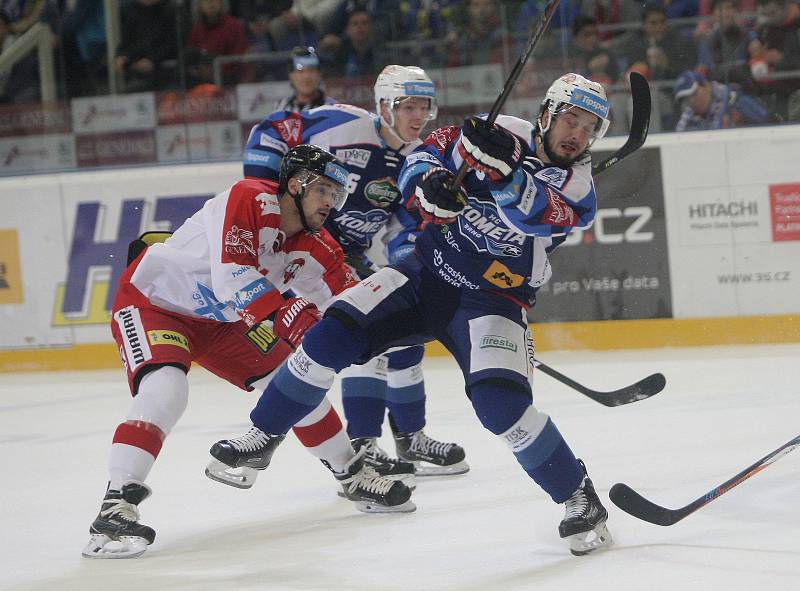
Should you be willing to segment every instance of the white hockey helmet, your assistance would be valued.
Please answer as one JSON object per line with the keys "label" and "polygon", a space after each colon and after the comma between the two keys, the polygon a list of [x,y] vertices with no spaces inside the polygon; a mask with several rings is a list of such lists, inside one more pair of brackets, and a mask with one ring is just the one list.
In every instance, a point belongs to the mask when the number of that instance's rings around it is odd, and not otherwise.
{"label": "white hockey helmet", "polygon": [[[377,77],[374,89],[376,112],[391,129],[394,125],[394,109],[399,101],[404,98],[413,97],[427,98],[430,102],[429,120],[435,119],[437,114],[436,93],[435,85],[423,69],[413,66],[387,65]],[[390,120],[385,120],[381,114],[381,101],[388,102]]]}
{"label": "white hockey helmet", "polygon": [[[609,104],[606,93],[602,85],[575,73],[568,73],[555,80],[548,89],[541,106],[537,124],[543,136],[551,126],[554,116],[573,106],[584,110],[598,117],[598,122],[595,128],[595,132],[590,144],[596,139],[602,138],[606,133],[610,123],[609,116]],[[542,126],[541,117],[545,110],[549,111],[550,115],[546,128]]]}

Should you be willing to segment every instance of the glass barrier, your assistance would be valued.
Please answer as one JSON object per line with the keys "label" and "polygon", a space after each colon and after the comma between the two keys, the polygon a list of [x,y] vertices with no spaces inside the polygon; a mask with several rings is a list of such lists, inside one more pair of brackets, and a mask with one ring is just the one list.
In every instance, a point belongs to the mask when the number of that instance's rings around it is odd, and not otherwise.
{"label": "glass barrier", "polygon": [[[423,66],[437,85],[439,109],[436,126],[460,123],[466,115],[490,109],[538,21],[543,1],[342,2],[309,3],[207,0],[78,0],[69,3],[29,0],[0,23],[0,175],[146,164],[238,160],[251,126],[297,94],[288,76],[295,46],[314,46],[323,90],[330,99],[374,110],[373,86],[376,74],[389,62]],[[604,14],[602,0],[563,0],[502,111],[532,120],[549,83],[567,71],[579,72],[605,84],[612,107],[610,135],[626,134],[631,119],[627,73],[633,69],[649,77],[654,98],[651,131],[706,129],[800,121],[800,7],[792,0],[722,0],[683,3],[696,8],[679,13],[674,2],[663,8],[622,0],[618,14]]]}

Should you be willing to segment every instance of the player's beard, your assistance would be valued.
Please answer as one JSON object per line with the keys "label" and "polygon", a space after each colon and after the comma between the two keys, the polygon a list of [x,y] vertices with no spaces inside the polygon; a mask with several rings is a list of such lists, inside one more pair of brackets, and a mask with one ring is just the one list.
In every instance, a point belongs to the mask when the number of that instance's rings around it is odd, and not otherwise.
{"label": "player's beard", "polygon": [[586,153],[586,149],[579,153],[574,157],[565,157],[559,156],[550,148],[550,130],[548,130],[541,139],[542,146],[545,153],[552,164],[561,168],[568,169],[572,167],[572,165]]}

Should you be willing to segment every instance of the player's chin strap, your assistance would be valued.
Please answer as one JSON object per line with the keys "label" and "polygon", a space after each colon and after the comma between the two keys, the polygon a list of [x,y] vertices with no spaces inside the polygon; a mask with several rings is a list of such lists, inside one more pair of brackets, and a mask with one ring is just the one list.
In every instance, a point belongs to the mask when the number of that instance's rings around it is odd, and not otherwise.
{"label": "player's chin strap", "polygon": [[301,223],[305,231],[311,233],[315,233],[319,230],[315,230],[310,227],[305,216],[301,201],[305,194],[307,185],[305,182],[301,182],[302,191],[299,193],[293,193],[287,188],[286,193],[292,198],[298,212]]}
{"label": "player's chin strap", "polygon": [[394,122],[394,114],[393,109],[391,106],[389,110],[391,118],[391,122],[380,115],[380,120],[382,123],[382,127],[384,127],[395,139],[401,143],[401,146],[395,151],[401,152],[406,146],[409,142],[402,138],[397,132],[393,124]]}

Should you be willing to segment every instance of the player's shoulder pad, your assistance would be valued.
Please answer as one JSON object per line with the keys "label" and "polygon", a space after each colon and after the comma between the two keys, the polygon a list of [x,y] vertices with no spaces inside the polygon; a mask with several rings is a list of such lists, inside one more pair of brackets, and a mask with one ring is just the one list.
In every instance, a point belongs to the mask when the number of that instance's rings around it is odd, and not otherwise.
{"label": "player's shoulder pad", "polygon": [[235,191],[242,194],[251,194],[255,195],[265,193],[278,197],[278,183],[274,181],[252,177],[246,177],[234,183],[231,189],[231,193]]}
{"label": "player's shoulder pad", "polygon": [[526,140],[530,146],[532,145],[534,130],[534,124],[526,120],[514,116],[506,115],[498,115],[496,122],[497,125]]}

